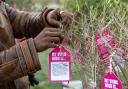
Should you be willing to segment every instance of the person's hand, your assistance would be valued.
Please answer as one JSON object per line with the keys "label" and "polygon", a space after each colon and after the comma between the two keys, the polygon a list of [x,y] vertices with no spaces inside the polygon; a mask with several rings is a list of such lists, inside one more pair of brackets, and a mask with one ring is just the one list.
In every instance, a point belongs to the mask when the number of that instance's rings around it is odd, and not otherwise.
{"label": "person's hand", "polygon": [[58,9],[53,10],[49,12],[46,18],[47,21],[49,25],[50,25],[57,28],[61,27],[62,24],[66,25],[64,24],[70,24],[76,20],[73,19],[73,15],[70,13],[66,11],[62,10],[58,8]]}
{"label": "person's hand", "polygon": [[37,52],[45,51],[46,49],[51,48],[57,47],[62,41],[63,39],[64,38],[59,29],[53,28],[44,28],[43,31],[39,32],[41,33],[35,37],[34,40],[35,45]]}

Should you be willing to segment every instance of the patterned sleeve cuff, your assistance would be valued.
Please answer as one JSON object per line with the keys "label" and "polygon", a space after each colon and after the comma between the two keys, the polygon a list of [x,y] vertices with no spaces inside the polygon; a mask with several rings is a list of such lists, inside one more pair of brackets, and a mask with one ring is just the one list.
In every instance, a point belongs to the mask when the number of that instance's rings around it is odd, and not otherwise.
{"label": "patterned sleeve cuff", "polygon": [[32,56],[33,61],[36,69],[39,70],[41,69],[41,67],[39,59],[38,54],[36,50],[36,48],[34,42],[32,38],[31,37],[28,41],[28,45],[29,45],[30,52]]}
{"label": "patterned sleeve cuff", "polygon": [[34,73],[39,70],[41,69],[40,63],[39,60],[38,55],[35,48],[34,44],[33,39],[30,39],[26,40],[20,43],[20,45],[24,59],[24,61],[25,61],[28,72],[28,74]]}

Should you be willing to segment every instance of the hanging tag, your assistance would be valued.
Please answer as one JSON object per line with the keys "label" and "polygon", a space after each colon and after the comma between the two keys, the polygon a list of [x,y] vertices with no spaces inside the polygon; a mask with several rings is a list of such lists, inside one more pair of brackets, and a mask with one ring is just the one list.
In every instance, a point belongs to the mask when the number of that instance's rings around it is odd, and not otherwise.
{"label": "hanging tag", "polygon": [[102,80],[102,88],[100,89],[123,89],[122,86],[121,80],[112,72],[109,72],[109,74],[108,72]]}
{"label": "hanging tag", "polygon": [[71,57],[70,52],[63,47],[57,47],[53,49],[49,55],[49,81],[54,82],[67,82],[71,80]]}
{"label": "hanging tag", "polygon": [[107,43],[110,48],[115,48],[117,44],[117,43],[114,37],[113,37],[111,32],[109,28],[105,28],[103,32],[103,38],[106,43]]}
{"label": "hanging tag", "polygon": [[109,56],[109,53],[106,47],[105,48],[105,43],[100,35],[99,31],[98,33],[97,31],[95,39],[96,40],[96,44],[100,55],[100,58],[103,59],[103,60]]}

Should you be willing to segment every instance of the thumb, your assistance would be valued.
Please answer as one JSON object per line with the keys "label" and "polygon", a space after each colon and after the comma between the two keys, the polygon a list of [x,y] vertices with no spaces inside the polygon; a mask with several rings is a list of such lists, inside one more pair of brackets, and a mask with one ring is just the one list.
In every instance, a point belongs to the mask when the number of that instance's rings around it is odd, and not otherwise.
{"label": "thumb", "polygon": [[56,20],[57,19],[51,18],[51,22],[49,22],[51,26],[52,25],[53,27],[60,28],[61,26],[61,22]]}
{"label": "thumb", "polygon": [[52,15],[50,19],[51,19],[49,23],[53,26],[59,28],[60,28],[61,24],[61,20],[59,19],[61,19],[60,14],[61,9],[59,8],[55,9],[52,13],[51,11],[51,15]]}

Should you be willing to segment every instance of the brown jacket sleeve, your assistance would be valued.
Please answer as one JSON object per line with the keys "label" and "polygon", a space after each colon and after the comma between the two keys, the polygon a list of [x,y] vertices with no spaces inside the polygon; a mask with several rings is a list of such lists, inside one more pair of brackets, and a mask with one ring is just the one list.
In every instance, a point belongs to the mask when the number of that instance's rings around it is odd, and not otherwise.
{"label": "brown jacket sleeve", "polygon": [[27,40],[26,40],[22,42],[21,43],[14,46],[7,50],[0,53],[0,60],[1,58],[0,63],[0,84],[5,83],[3,82],[7,82],[11,80],[11,81],[24,76],[29,74],[34,73],[40,69],[41,69],[41,68],[38,57],[34,44],[33,39],[29,39]]}
{"label": "brown jacket sleeve", "polygon": [[17,38],[27,37],[27,38],[31,37],[35,37],[44,27],[49,26],[47,23],[46,18],[47,14],[52,10],[54,9],[49,9],[45,8],[42,12],[31,12],[19,11],[12,8],[7,5],[6,4],[6,9],[7,13],[12,25],[14,33],[14,36]]}

